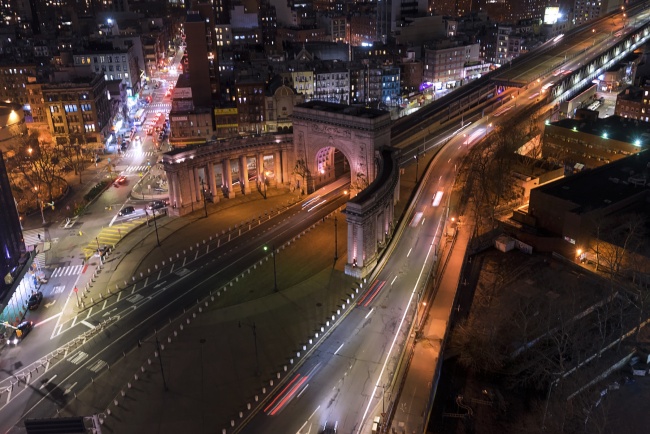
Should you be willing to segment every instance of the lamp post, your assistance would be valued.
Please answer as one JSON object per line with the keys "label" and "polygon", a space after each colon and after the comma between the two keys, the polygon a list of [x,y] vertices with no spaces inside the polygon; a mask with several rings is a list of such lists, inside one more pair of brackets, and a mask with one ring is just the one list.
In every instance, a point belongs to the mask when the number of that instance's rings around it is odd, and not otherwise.
{"label": "lamp post", "polygon": [[46,223],[46,221],[44,217],[44,205],[45,205],[41,199],[40,199],[38,186],[35,186],[37,205],[40,209],[42,220],[42,224],[45,225]]}
{"label": "lamp post", "polygon": [[154,222],[155,230],[157,241],[157,246],[160,247],[160,243],[158,231],[157,226],[157,224],[155,212],[155,208],[156,207],[152,208],[152,213]]}
{"label": "lamp post", "polygon": [[338,259],[338,251],[337,232],[337,216],[334,216],[334,235],[335,245],[334,260],[337,261]]}
{"label": "lamp post", "polygon": [[207,207],[207,200],[206,193],[205,189],[204,182],[203,178],[201,178],[201,183],[203,199],[204,204],[205,218],[209,217],[208,216]]}
{"label": "lamp post", "polygon": [[[275,256],[276,251],[275,250],[275,249],[273,244],[271,247],[272,250],[271,255],[272,253],[273,265],[274,285],[274,292],[278,292],[277,281],[276,259]],[[266,251],[268,250],[268,246],[264,246],[264,250]]]}
{"label": "lamp post", "polygon": [[415,180],[416,185],[418,181],[418,173],[419,157],[416,149],[416,155],[414,155],[414,159],[416,160],[416,167]]}
{"label": "lamp post", "polygon": [[156,336],[156,344],[160,366],[161,373],[163,381],[165,391],[168,391],[168,387],[166,381],[163,368],[162,359],[162,355],[159,341],[157,335]]}

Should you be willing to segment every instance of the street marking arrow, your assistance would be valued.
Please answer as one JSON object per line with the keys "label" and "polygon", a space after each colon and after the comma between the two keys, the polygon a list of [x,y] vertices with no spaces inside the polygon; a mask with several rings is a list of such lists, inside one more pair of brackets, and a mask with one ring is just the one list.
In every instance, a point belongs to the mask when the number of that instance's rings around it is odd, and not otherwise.
{"label": "street marking arrow", "polygon": [[48,308],[55,304],[56,302],[56,300],[53,301],[44,305],[47,309]]}
{"label": "street marking arrow", "polygon": [[77,384],[77,382],[74,383],[69,387],[65,390],[63,394],[64,396],[70,393],[72,390]]}
{"label": "street marking arrow", "polygon": [[49,378],[44,384],[43,383],[39,389],[43,389],[45,387],[58,376],[56,374]]}

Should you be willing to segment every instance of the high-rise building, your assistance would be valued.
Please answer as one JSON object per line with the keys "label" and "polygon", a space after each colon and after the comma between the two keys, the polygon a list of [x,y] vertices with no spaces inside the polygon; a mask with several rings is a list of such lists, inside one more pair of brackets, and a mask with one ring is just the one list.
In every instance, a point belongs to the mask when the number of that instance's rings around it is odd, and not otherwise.
{"label": "high-rise building", "polygon": [[[201,3],[193,5],[193,10],[189,11],[184,25],[187,47],[184,61],[184,72],[189,73],[190,84],[192,91],[193,99],[195,107],[212,107],[212,101],[217,101],[221,99],[221,92],[217,41],[215,27],[215,20],[211,4],[207,3]],[[205,91],[210,88],[210,92]]]}
{"label": "high-rise building", "polygon": [[[0,296],[3,295],[13,282],[20,259],[25,250],[20,222],[10,185],[2,151],[0,149],[0,277]],[[20,106],[4,104],[0,106],[0,130],[12,132],[14,130],[10,127],[16,124],[20,116]]]}

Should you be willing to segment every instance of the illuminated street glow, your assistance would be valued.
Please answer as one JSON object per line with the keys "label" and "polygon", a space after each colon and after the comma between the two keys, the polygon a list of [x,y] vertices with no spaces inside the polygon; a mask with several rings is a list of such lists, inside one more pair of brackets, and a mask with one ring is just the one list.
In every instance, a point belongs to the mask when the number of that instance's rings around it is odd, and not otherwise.
{"label": "illuminated street glow", "polygon": [[[386,369],[388,362],[391,358],[397,339],[404,324],[411,305],[416,294],[426,266],[434,246],[433,242],[429,248],[426,256],[424,260],[419,274],[412,291],[410,297],[399,324],[397,328],[381,369],[374,387],[370,396],[372,397],[376,394],[377,390],[380,386],[380,382]],[[373,399],[369,399],[368,405],[365,410],[358,428],[357,433],[362,433],[363,425],[371,406],[373,403]],[[440,226],[440,221],[435,233],[436,235]]]}

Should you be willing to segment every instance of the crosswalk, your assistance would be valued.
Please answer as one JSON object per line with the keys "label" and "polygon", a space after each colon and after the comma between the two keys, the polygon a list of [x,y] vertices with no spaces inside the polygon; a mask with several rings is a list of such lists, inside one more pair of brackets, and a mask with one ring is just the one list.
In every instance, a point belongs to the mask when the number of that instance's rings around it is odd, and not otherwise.
{"label": "crosswalk", "polygon": [[146,152],[140,151],[128,151],[122,154],[123,159],[124,158],[130,158],[138,156],[141,156],[148,157],[156,155],[156,152],[152,151],[144,151]]}
{"label": "crosswalk", "polygon": [[53,272],[50,277],[51,278],[78,275],[83,271],[84,265],[72,265],[68,266],[57,267]]}
{"label": "crosswalk", "polygon": [[[24,230],[23,233],[23,239],[26,246],[37,246],[45,240],[45,233],[43,228],[36,228],[38,229]],[[45,252],[42,252],[42,247],[38,248],[41,252],[37,254],[34,260],[38,270],[41,270],[45,265]],[[39,240],[39,234],[41,238]]]}
{"label": "crosswalk", "polygon": [[122,237],[126,236],[129,232],[146,222],[146,217],[140,217],[133,220],[121,222],[110,227],[102,228],[96,240],[90,241],[83,249],[86,258],[89,258],[95,254],[97,250],[97,243],[111,247],[114,247]]}
{"label": "crosswalk", "polygon": [[137,166],[127,166],[126,170],[125,168],[124,171],[125,172],[143,172],[147,170],[147,169],[151,167],[147,165],[141,165]]}
{"label": "crosswalk", "polygon": [[151,109],[165,109],[170,110],[171,108],[171,103],[166,103],[156,102],[158,103],[153,103],[149,104],[148,108]]}

